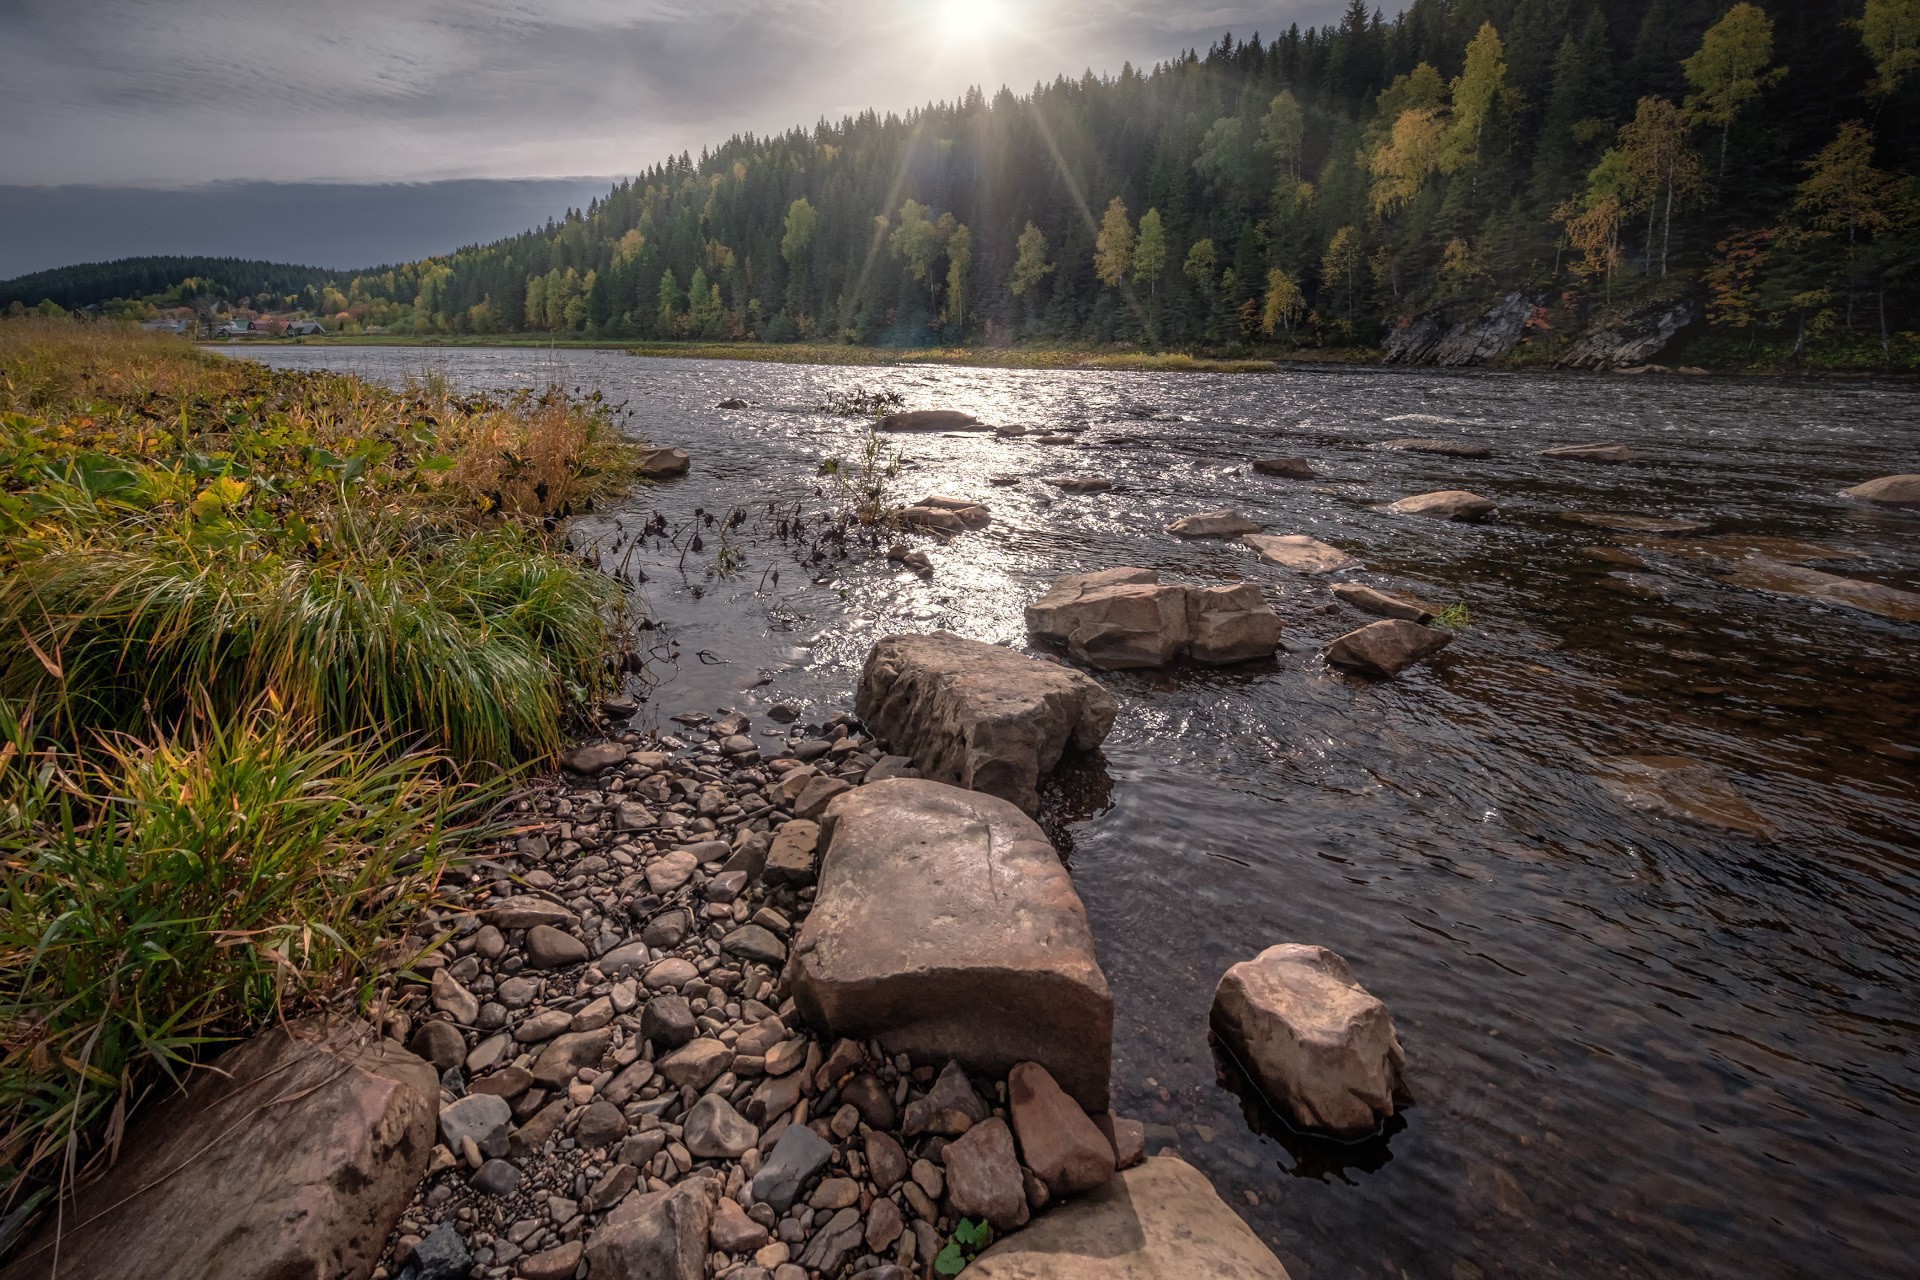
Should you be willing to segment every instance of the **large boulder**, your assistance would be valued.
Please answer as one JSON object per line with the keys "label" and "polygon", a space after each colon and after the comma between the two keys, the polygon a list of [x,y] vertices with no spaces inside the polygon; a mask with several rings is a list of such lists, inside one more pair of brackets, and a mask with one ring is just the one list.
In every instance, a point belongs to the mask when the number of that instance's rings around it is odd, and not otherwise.
{"label": "large boulder", "polygon": [[675,448],[650,448],[642,453],[637,468],[640,475],[648,479],[662,479],[686,475],[690,468],[690,456],[686,450]]}
{"label": "large boulder", "polygon": [[1389,504],[1387,509],[1398,514],[1409,514],[1450,521],[1476,521],[1494,513],[1498,508],[1495,502],[1464,490],[1446,490],[1406,497]]}
{"label": "large boulder", "polygon": [[[269,1030],[225,1053],[184,1092],[158,1100],[126,1135],[119,1161],[100,1178],[84,1185],[60,1216],[57,1244],[60,1280],[254,1280],[271,1276],[367,1278],[426,1170],[438,1116],[439,1083],[430,1065],[356,1020],[330,1026],[304,1021]],[[7,1280],[46,1280],[51,1275],[57,1234],[51,1221],[0,1273]]]}
{"label": "large boulder", "polygon": [[1216,989],[1209,1021],[1216,1037],[1272,1102],[1299,1126],[1348,1138],[1370,1135],[1405,1101],[1403,1052],[1386,1006],[1356,982],[1343,958],[1319,945],[1281,944],[1229,968]]}
{"label": "large boulder", "polygon": [[1283,624],[1251,582],[1208,588],[1159,583],[1156,571],[1133,566],[1061,577],[1025,612],[1029,633],[1038,639],[1064,645],[1075,659],[1101,670],[1163,666],[1184,655],[1209,666],[1272,656]]}
{"label": "large boulder", "polygon": [[1250,582],[1204,588],[1186,587],[1188,654],[1192,661],[1206,665],[1223,665],[1262,658],[1271,658],[1279,642],[1283,623],[1271,607],[1266,604],[1257,585]]}
{"label": "large boulder", "polygon": [[1390,619],[1373,623],[1337,638],[1326,650],[1325,657],[1329,664],[1389,679],[1444,648],[1454,639],[1450,632],[1405,620]]}
{"label": "large boulder", "polygon": [[884,431],[988,431],[993,429],[965,412],[947,410],[913,410],[882,415],[877,424],[878,429]]}
{"label": "large boulder", "polygon": [[1027,1227],[995,1243],[966,1268],[969,1280],[1244,1280],[1289,1280],[1284,1266],[1213,1189],[1207,1178],[1174,1154],[1157,1155],[1107,1181],[1101,1188],[1044,1214]]}
{"label": "large boulder", "polygon": [[1242,537],[1242,542],[1257,551],[1265,561],[1306,574],[1332,573],[1361,567],[1360,562],[1339,549],[1304,535],[1279,535],[1249,534]]}
{"label": "large boulder", "polygon": [[1084,674],[998,646],[943,633],[883,637],[867,656],[855,709],[871,731],[911,758],[924,777],[1003,797],[1030,813],[1037,807],[1037,778],[1055,767],[1069,743],[1084,751],[1097,747],[1111,728],[1118,708],[1112,696]]}
{"label": "large boulder", "polygon": [[1892,505],[1911,505],[1920,506],[1920,474],[1904,474],[1881,477],[1843,490],[1843,495],[1860,500]]}
{"label": "large boulder", "polygon": [[823,857],[816,903],[793,947],[788,967],[794,998],[808,1023],[835,1036],[879,1040],[888,1050],[936,1067],[953,1060],[982,1077],[1003,1077],[1018,1061],[1038,1062],[1090,1114],[1107,1108],[1113,1008],[1084,909],[1056,852],[1036,824],[1007,801],[926,780],[892,778],[841,795],[828,809],[829,844]]}

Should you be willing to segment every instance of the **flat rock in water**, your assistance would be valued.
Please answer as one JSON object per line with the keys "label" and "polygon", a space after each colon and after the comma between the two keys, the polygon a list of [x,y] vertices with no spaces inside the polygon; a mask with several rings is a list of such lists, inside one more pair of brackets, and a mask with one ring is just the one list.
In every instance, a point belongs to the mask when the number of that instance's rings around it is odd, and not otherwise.
{"label": "flat rock in water", "polygon": [[1640,544],[1650,549],[1667,554],[1706,559],[1740,560],[1750,556],[1791,564],[1802,564],[1867,558],[1865,553],[1855,549],[1808,542],[1796,539],[1753,535],[1722,535],[1706,539]]}
{"label": "flat rock in water", "polygon": [[1370,1134],[1395,1113],[1396,1101],[1404,1097],[1404,1056],[1388,1009],[1355,980],[1343,958],[1321,946],[1282,943],[1230,968],[1217,986],[1209,1019],[1214,1033],[1273,1103],[1297,1125],[1348,1139]]}
{"label": "flat rock in water", "polygon": [[1623,443],[1604,443],[1561,446],[1542,451],[1540,457],[1608,464],[1618,464],[1637,460],[1637,455]]}
{"label": "flat rock in water", "polygon": [[1559,515],[1561,519],[1594,527],[1621,532],[1660,535],[1676,535],[1705,532],[1711,526],[1705,522],[1617,513],[1561,511]]}
{"label": "flat rock in water", "polygon": [[972,415],[963,412],[947,410],[916,410],[887,414],[880,418],[877,424],[878,429],[884,431],[990,431],[991,427],[982,423]]}
{"label": "flat rock in water", "polygon": [[[261,1033],[217,1058],[217,1071],[196,1072],[186,1093],[162,1093],[131,1126],[114,1167],[82,1187],[63,1213],[57,1247],[61,1280],[256,1280],[260,1277],[369,1275],[426,1170],[438,1118],[439,1086],[430,1065],[356,1020],[328,1027],[306,1020]],[[51,1218],[0,1270],[7,1280],[43,1280],[52,1273],[56,1230]]]}
{"label": "flat rock in water", "polygon": [[1774,826],[1747,802],[1725,771],[1712,764],[1689,757],[1644,755],[1621,757],[1605,762],[1604,771],[1595,779],[1601,787],[1630,808],[1770,841],[1774,835]]}
{"label": "flat rock in water", "polygon": [[895,779],[867,785],[834,801],[816,903],[794,944],[787,972],[801,1013],[810,1025],[853,1040],[878,1039],[886,1049],[925,1064],[955,1062],[986,1077],[1000,1077],[1020,1061],[1038,1062],[1089,1113],[1106,1110],[1111,1052],[1112,1004],[1083,906],[1056,851],[1033,821],[1005,800],[924,780]]}
{"label": "flat rock in water", "polygon": [[1053,769],[1070,743],[1082,751],[1097,747],[1111,728],[1118,707],[1111,694],[1085,674],[997,646],[942,633],[883,637],[871,650],[862,671],[855,712],[874,734],[912,757],[923,776],[1003,797],[1030,813],[1037,807],[1038,776]]}
{"label": "flat rock in water", "polygon": [[1855,499],[1891,505],[1911,505],[1920,506],[1920,474],[1903,474],[1882,477],[1854,486],[1842,491],[1844,495]]}
{"label": "flat rock in water", "polygon": [[1290,1280],[1284,1266],[1213,1189],[1207,1178],[1174,1154],[1157,1155],[1109,1180],[1100,1188],[1045,1213],[1022,1230],[996,1242],[965,1269],[971,1280]]}
{"label": "flat rock in water", "polygon": [[1759,591],[1794,596],[1829,605],[1862,611],[1898,621],[1920,622],[1920,594],[1869,581],[1849,578],[1754,556],[1743,559],[1725,579],[1729,584]]}
{"label": "flat rock in water", "polygon": [[1316,474],[1306,458],[1294,456],[1265,457],[1251,460],[1251,467],[1255,473],[1301,480],[1316,479]]}
{"label": "flat rock in water", "polygon": [[1055,476],[1044,478],[1044,482],[1071,494],[1082,494],[1110,490],[1113,486],[1111,481],[1102,477],[1080,476]]}
{"label": "flat rock in water", "polygon": [[1302,573],[1321,574],[1360,568],[1360,562],[1336,548],[1304,535],[1283,535],[1249,534],[1242,538],[1243,542],[1258,552],[1264,560]]}
{"label": "flat rock in water", "polygon": [[675,448],[652,448],[644,451],[637,466],[640,475],[649,479],[663,479],[684,475],[690,470],[690,456],[686,450]]}
{"label": "flat rock in water", "polygon": [[1497,511],[1497,504],[1491,500],[1464,490],[1447,490],[1406,497],[1389,504],[1387,509],[1398,514],[1408,514],[1451,521],[1473,521],[1481,519]]}
{"label": "flat rock in water", "polygon": [[1178,536],[1191,538],[1208,537],[1235,537],[1259,531],[1262,526],[1231,510],[1216,510],[1184,516],[1167,525],[1166,531]]}
{"label": "flat rock in water", "polygon": [[1452,642],[1454,636],[1449,632],[1404,620],[1392,619],[1373,623],[1338,638],[1326,650],[1326,660],[1333,665],[1389,678],[1435,654]]}
{"label": "flat rock in water", "polygon": [[1373,447],[1381,450],[1413,452],[1436,455],[1476,459],[1492,457],[1492,450],[1484,445],[1463,441],[1438,438],[1402,438],[1381,443]]}
{"label": "flat rock in water", "polygon": [[1332,593],[1343,602],[1366,613],[1381,617],[1399,619],[1423,624],[1432,621],[1438,611],[1432,606],[1416,600],[1387,593],[1359,583],[1344,582],[1334,584],[1331,588]]}

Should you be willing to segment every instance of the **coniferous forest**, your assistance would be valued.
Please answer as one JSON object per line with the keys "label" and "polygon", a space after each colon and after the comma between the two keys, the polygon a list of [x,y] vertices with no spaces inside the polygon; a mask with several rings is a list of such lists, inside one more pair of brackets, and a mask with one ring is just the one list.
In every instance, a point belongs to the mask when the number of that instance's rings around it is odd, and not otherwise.
{"label": "coniferous forest", "polygon": [[745,339],[876,344],[1136,343],[1152,347],[1372,347],[1417,316],[1455,324],[1507,298],[1527,312],[1525,348],[1549,356],[1585,327],[1665,310],[1685,320],[1693,359],[1909,368],[1920,360],[1914,265],[1920,214],[1915,178],[1920,110],[1920,0],[1418,0],[1391,21],[1355,0],[1337,26],[1222,41],[1157,66],[927,106],[903,117],[873,113],[669,159],[560,220],[508,240],[308,289],[312,305],[348,328],[465,333],[541,332],[604,339]]}

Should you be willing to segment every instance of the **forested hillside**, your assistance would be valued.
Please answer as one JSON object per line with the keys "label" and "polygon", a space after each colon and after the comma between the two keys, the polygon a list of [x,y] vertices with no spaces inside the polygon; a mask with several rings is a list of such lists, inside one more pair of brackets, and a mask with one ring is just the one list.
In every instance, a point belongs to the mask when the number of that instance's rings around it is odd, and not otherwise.
{"label": "forested hillside", "polygon": [[1526,331],[1519,354],[1554,354],[1584,327],[1655,309],[1684,320],[1695,359],[1916,364],[1916,147],[1920,145],[1920,0],[1419,0],[1391,22],[1356,0],[1337,27],[1222,42],[1155,67],[930,106],[904,117],[870,114],[767,138],[737,137],[699,160],[672,158],[564,219],[518,237],[347,281],[314,300],[346,327],[463,332],[537,331],[601,338],[746,338],[873,343],[1135,342],[1161,346],[1374,345],[1422,315],[1430,327],[1476,316],[1499,298]]}
{"label": "forested hillside", "polygon": [[309,290],[333,279],[336,273],[318,268],[245,259],[174,256],[145,256],[56,268],[0,281],[0,309],[16,302],[31,308],[44,300],[70,311],[115,299],[150,298],[166,306],[207,296],[228,302],[251,296],[306,299]]}

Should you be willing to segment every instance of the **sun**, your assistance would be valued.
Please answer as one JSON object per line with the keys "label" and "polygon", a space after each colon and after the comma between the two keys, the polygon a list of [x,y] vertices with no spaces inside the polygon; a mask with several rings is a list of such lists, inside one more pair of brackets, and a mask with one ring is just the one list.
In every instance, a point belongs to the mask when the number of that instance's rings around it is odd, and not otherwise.
{"label": "sun", "polygon": [[936,0],[935,20],[942,36],[949,40],[981,39],[1006,29],[1010,24],[1010,14],[1006,4],[999,0]]}

